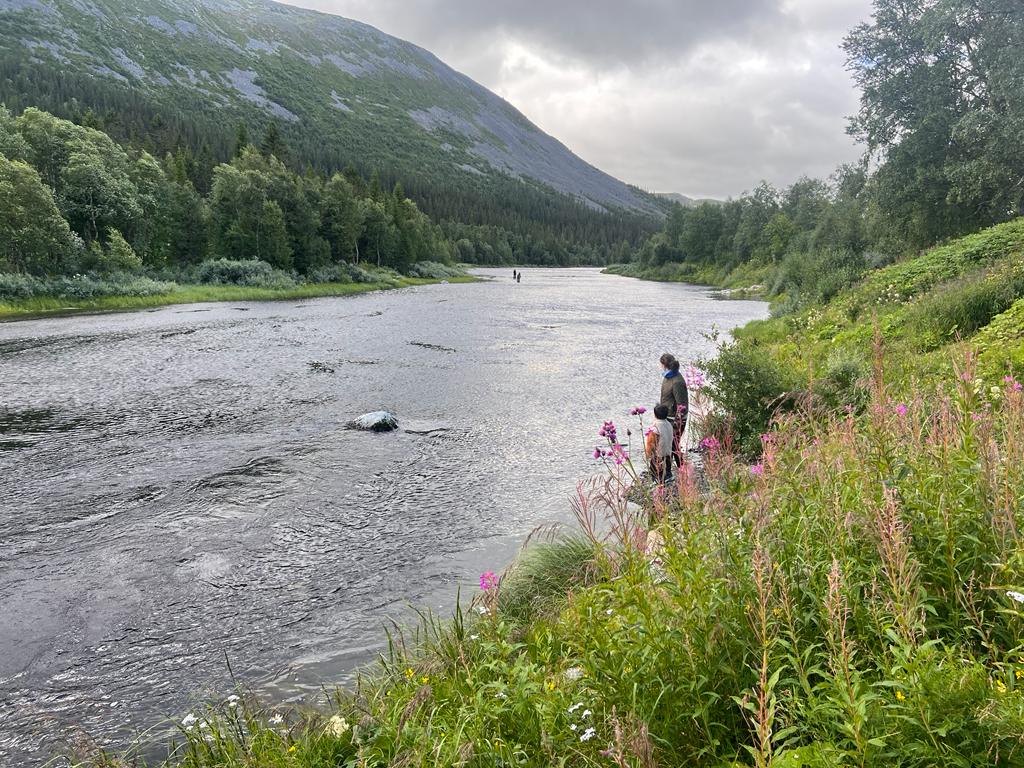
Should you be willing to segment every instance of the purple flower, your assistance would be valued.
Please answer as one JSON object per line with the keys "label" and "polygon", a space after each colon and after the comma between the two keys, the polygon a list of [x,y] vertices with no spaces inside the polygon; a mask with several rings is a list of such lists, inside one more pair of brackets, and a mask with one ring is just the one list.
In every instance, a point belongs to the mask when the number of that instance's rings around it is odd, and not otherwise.
{"label": "purple flower", "polygon": [[750,470],[753,475],[758,476],[763,476],[765,471],[763,464],[758,464],[751,466]]}
{"label": "purple flower", "polygon": [[484,591],[490,591],[498,586],[498,579],[493,571],[484,572],[480,577],[480,589]]}
{"label": "purple flower", "polygon": [[617,443],[617,430],[613,421],[605,421],[598,434],[601,437],[603,437],[613,444]]}
{"label": "purple flower", "polygon": [[701,441],[700,446],[701,448],[710,453],[715,453],[720,449],[721,445],[719,440],[715,436],[710,436]]}
{"label": "purple flower", "polygon": [[908,412],[908,408],[906,404],[900,403],[895,408],[895,413],[901,417],[905,417]]}
{"label": "purple flower", "polygon": [[697,367],[689,366],[684,374],[684,379],[688,388],[695,390],[699,390],[704,387],[706,382],[704,374]]}
{"label": "purple flower", "polygon": [[636,407],[631,409],[629,413],[632,416],[639,416],[643,415],[647,413],[647,409],[644,407]]}
{"label": "purple flower", "polygon": [[1011,375],[1007,375],[1004,379],[1004,383],[1011,389],[1015,392],[1021,392],[1024,386],[1020,383]]}

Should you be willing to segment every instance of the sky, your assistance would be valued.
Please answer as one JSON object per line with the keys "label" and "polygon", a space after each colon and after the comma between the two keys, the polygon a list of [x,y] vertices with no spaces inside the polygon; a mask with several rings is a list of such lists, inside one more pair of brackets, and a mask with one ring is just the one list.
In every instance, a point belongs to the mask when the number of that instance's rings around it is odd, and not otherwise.
{"label": "sky", "polygon": [[582,158],[614,176],[648,190],[718,198],[734,197],[766,180],[782,188],[803,175],[827,177],[839,164],[857,159],[863,152],[845,132],[847,117],[856,111],[859,97],[845,68],[840,43],[847,30],[870,17],[871,0],[515,0],[284,0],[290,4],[322,10],[366,22],[391,35],[416,43],[512,103],[539,127],[559,139]]}

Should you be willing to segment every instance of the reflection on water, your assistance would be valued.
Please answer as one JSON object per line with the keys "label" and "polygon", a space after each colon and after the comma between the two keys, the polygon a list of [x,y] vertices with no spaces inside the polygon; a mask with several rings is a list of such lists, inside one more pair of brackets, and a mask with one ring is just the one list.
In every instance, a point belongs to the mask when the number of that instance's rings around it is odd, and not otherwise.
{"label": "reflection on water", "polygon": [[[703,290],[602,276],[592,270],[527,271],[519,286],[502,270],[487,284],[434,286],[358,297],[292,303],[174,307],[139,313],[52,319],[0,325],[0,616],[0,765],[40,763],[80,728],[115,746],[231,686],[225,658],[237,676],[277,697],[298,697],[340,681],[378,649],[384,618],[405,616],[407,603],[450,608],[457,583],[471,590],[479,571],[500,567],[535,526],[568,519],[567,498],[578,479],[593,471],[594,426],[636,404],[652,405],[659,389],[657,357],[667,349],[688,360],[710,351],[702,333],[765,316],[761,302],[719,302]],[[403,430],[380,436],[346,429],[352,417],[382,408],[398,413]]]}

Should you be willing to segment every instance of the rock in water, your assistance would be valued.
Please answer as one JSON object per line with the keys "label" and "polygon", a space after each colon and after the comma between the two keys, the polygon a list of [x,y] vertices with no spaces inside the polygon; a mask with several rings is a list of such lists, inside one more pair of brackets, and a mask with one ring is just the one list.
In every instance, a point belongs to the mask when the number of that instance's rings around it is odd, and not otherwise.
{"label": "rock in water", "polygon": [[349,424],[352,428],[366,431],[381,432],[388,432],[398,429],[398,419],[392,414],[385,411],[380,411],[363,415]]}

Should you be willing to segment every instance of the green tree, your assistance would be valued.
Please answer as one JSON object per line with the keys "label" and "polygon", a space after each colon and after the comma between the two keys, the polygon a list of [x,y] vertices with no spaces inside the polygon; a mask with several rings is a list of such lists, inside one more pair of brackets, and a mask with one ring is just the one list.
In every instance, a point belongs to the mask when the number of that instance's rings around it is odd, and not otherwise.
{"label": "green tree", "polygon": [[336,174],[325,185],[321,201],[321,222],[322,234],[330,246],[332,258],[336,261],[358,260],[358,245],[363,229],[363,211],[355,196],[351,185],[344,175]]}
{"label": "green tree", "polygon": [[0,269],[37,274],[59,274],[74,260],[76,249],[75,239],[68,224],[58,210],[52,190],[44,185],[37,171],[25,163],[0,156]]}

